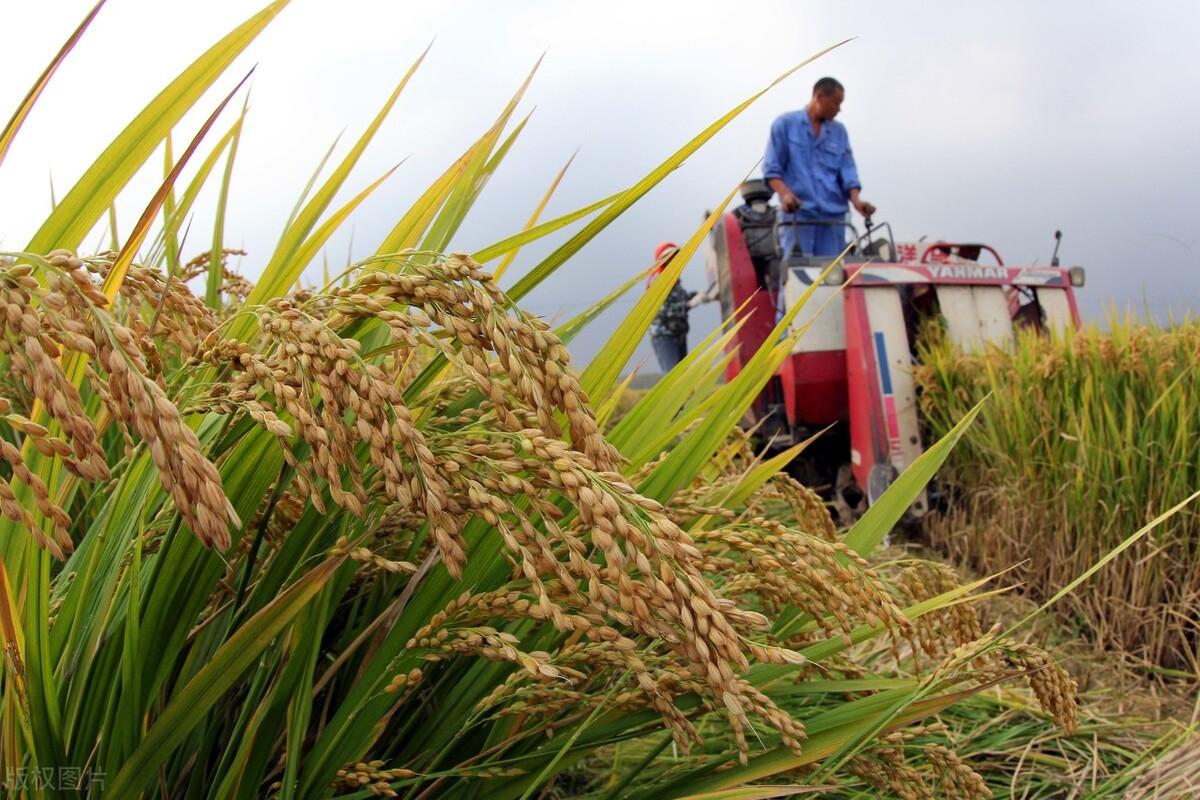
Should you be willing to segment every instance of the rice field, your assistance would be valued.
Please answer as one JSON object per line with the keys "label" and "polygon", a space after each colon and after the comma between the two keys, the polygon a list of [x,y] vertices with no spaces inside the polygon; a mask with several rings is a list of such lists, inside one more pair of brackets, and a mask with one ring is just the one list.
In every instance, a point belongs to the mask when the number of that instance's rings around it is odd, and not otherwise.
{"label": "rice field", "polygon": [[[1181,735],[1118,735],[1080,706],[1076,681],[1021,625],[984,626],[974,607],[992,594],[988,580],[963,581],[946,565],[876,551],[923,487],[964,446],[979,407],[942,417],[944,434],[849,531],[837,529],[821,499],[783,471],[796,449],[770,456],[755,452],[736,424],[792,348],[791,311],[734,380],[722,380],[730,328],[717,329],[656,385],[630,397],[622,375],[671,285],[718,219],[710,216],[585,367],[571,360],[570,340],[641,279],[639,275],[561,326],[522,310],[523,299],[771,87],[746,99],[622,191],[555,218],[541,216],[563,170],[547,169],[548,192],[524,229],[470,252],[456,250],[456,232],[526,124],[517,114],[528,79],[493,123],[402,212],[368,257],[314,281],[312,268],[323,247],[381,181],[360,179],[354,167],[422,64],[419,56],[365,130],[312,173],[272,253],[239,253],[221,238],[230,174],[246,116],[234,113],[243,87],[223,72],[288,3],[275,1],[217,42],[144,106],[59,201],[25,245],[0,254],[0,776],[7,794],[33,797],[308,798],[752,798],[822,793],[837,797],[1115,796]],[[134,228],[101,253],[82,249],[137,173],[162,164],[161,182]],[[184,254],[182,231],[210,181],[220,204],[211,248]],[[56,55],[0,135],[0,162],[50,79],[100,7]],[[505,274],[525,245],[548,239],[555,246],[513,281]],[[182,130],[184,115],[215,87],[228,92],[196,130]],[[231,256],[254,267],[238,275]]]}
{"label": "rice field", "polygon": [[[988,396],[977,423],[952,454],[943,478],[960,493],[950,514],[932,528],[933,541],[962,563],[988,574],[1016,565],[1012,577],[1036,597],[1048,597],[1165,510],[1189,498],[1200,485],[1200,465],[1195,444],[1200,434],[1200,376],[1195,367],[1200,345],[1200,325],[1190,319],[1168,327],[1114,314],[1104,330],[1094,325],[1050,339],[1025,333],[1011,350],[991,349],[980,355],[963,355],[935,337],[928,338],[919,373],[923,410],[934,435],[949,429],[956,416]],[[1064,601],[1063,611],[1078,629],[1102,646],[1126,650],[1163,674],[1200,675],[1200,511],[1189,505],[1160,525]]]}

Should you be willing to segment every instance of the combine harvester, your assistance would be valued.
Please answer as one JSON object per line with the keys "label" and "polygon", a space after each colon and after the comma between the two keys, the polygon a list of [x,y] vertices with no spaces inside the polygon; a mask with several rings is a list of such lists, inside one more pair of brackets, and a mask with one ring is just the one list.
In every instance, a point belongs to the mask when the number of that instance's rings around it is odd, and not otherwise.
{"label": "combine harvester", "polygon": [[[989,245],[945,242],[895,243],[889,223],[873,225],[868,218],[864,234],[844,220],[818,223],[848,227],[853,245],[840,266],[816,289],[793,323],[796,327],[811,323],[755,404],[746,421],[775,446],[790,446],[829,428],[798,457],[792,472],[806,484],[832,486],[834,502],[845,517],[875,501],[890,483],[923,452],[913,375],[921,319],[940,314],[950,339],[967,351],[991,343],[1003,346],[1019,327],[1053,328],[1080,324],[1073,290],[1084,283],[1083,267],[1059,268],[1056,245],[1050,267],[1010,266]],[[835,258],[779,253],[775,207],[768,204],[772,192],[762,181],[752,180],[742,186],[744,205],[724,215],[711,234],[707,255],[708,278],[717,285],[723,318],[738,317],[743,322],[730,345],[727,377],[732,379],[769,336],[777,319],[808,290]],[[918,519],[928,511],[930,499],[923,493],[909,510]]]}

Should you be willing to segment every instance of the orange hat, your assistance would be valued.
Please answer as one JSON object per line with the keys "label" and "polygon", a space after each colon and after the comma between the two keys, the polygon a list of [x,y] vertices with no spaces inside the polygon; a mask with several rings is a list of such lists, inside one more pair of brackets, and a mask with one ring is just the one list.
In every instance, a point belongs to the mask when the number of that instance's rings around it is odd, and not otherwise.
{"label": "orange hat", "polygon": [[678,246],[671,242],[662,242],[656,248],[654,252],[655,264],[651,270],[647,278],[647,287],[665,268],[669,257],[679,250]]}

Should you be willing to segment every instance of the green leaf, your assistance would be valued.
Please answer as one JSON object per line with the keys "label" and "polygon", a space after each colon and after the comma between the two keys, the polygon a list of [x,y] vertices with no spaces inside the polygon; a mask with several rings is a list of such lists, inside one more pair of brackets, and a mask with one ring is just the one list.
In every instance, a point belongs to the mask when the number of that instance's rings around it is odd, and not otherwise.
{"label": "green leaf", "polygon": [[241,114],[235,125],[218,197],[206,289],[205,301],[210,308],[220,308],[220,292],[223,281],[224,235],[224,227],[229,190],[240,137],[249,102],[248,93]]}
{"label": "green leaf", "polygon": [[542,61],[540,57],[491,127],[470,151],[472,157],[463,165],[461,174],[432,225],[422,245],[421,250],[441,252],[445,249],[484,187],[528,122],[528,114],[493,155],[493,149],[508,122],[531,82]]}
{"label": "green leaf", "polygon": [[743,504],[771,478],[780,472],[814,442],[828,431],[828,427],[814,435],[766,460],[751,466],[736,486],[731,489],[729,496],[721,500],[719,504],[726,508],[736,508]]}
{"label": "green leaf", "polygon": [[978,404],[954,426],[950,432],[918,457],[892,484],[855,524],[844,540],[845,544],[864,556],[871,552],[895,526],[937,472],[966,430],[978,416],[985,400]]}
{"label": "green leaf", "polygon": [[483,138],[476,142],[433,182],[401,218],[381,243],[376,252],[376,256],[386,256],[396,254],[414,248],[440,207],[457,184],[462,173],[475,156],[476,151],[483,146]]}
{"label": "green leaf", "polygon": [[701,225],[679,249],[627,316],[580,376],[580,383],[590,396],[605,396],[617,380],[620,373],[649,328],[655,316],[684,269],[738,191],[740,181],[715,208]]}
{"label": "green leaf", "polygon": [[742,321],[726,321],[688,354],[682,362],[656,382],[611,432],[609,438],[636,467],[664,451],[674,439],[719,401],[718,393],[723,392],[721,380],[731,356],[727,350]]}
{"label": "green leaf", "polygon": [[[575,152],[560,169],[524,226],[522,232],[527,232],[534,228],[537,222],[579,151]],[[493,273],[494,280],[499,281],[516,257],[520,248],[515,248],[509,251]]]}
{"label": "green leaf", "polygon": [[[246,306],[258,305],[283,294],[297,281],[307,264],[301,262],[301,252],[318,220],[330,203],[389,114],[404,89],[429,52],[427,47],[405,74],[370,124],[336,169],[288,227],[265,268],[263,274],[246,300]],[[244,315],[232,328],[231,334],[237,338],[246,338],[254,330],[254,319]]]}
{"label": "green leaf", "polygon": [[643,271],[630,279],[572,319],[557,328],[555,332],[564,344],[568,343],[591,322],[610,307],[633,287],[646,277],[647,271]]}
{"label": "green leaf", "polygon": [[[706,776],[689,780],[655,795],[664,798],[681,798],[691,796],[698,792],[711,792],[735,788],[819,762],[831,755],[874,723],[877,713],[871,713],[869,705],[857,714],[855,720],[834,727],[814,731],[815,726],[810,725],[810,736],[804,741],[803,752],[799,756],[781,746],[751,759],[746,766],[735,765],[728,769]],[[895,730],[930,716],[971,696],[975,691],[961,691],[926,699],[912,704],[886,727],[885,731]]]}
{"label": "green leaf", "polygon": [[106,1],[100,0],[91,10],[63,45],[42,73],[18,106],[13,115],[0,134],[0,163],[1,165],[17,133],[56,71],[81,38]]}
{"label": "green leaf", "polygon": [[799,786],[793,785],[762,785],[689,795],[681,800],[769,800],[776,798],[809,794],[820,794],[836,790],[838,786],[834,785]]}
{"label": "green leaf", "polygon": [[[420,249],[432,252],[441,252],[447,250],[451,240],[492,175],[509,149],[523,130],[528,120],[528,116],[520,122],[495,153],[490,154],[496,138],[503,129],[496,127],[483,137],[480,148],[475,151],[473,159],[465,165],[463,171],[425,238]],[[506,117],[501,121],[495,124],[499,126],[507,123]]]}
{"label": "green leaf", "polygon": [[294,256],[295,263],[310,264],[328,240],[353,212],[363,202],[401,166],[397,163],[356,195],[327,219],[303,244],[296,252]]}
{"label": "green leaf", "polygon": [[215,123],[218,117],[225,107],[250,76],[251,70],[221,102],[201,127],[177,163],[153,197],[129,236],[106,277],[102,289],[112,303],[116,297],[135,256],[160,210],[167,195],[184,166],[198,147],[201,141]]}
{"label": "green leaf", "polygon": [[[156,236],[147,261],[147,265],[158,265],[163,257],[167,257],[167,271],[171,274],[178,274],[180,267],[179,259],[181,243],[177,235],[182,221],[187,218],[200,192],[219,159],[229,145],[241,122],[240,118],[216,143],[197,170],[176,204],[174,200],[174,185],[169,192],[163,206],[164,224]],[[165,151],[164,182],[175,162],[170,155],[170,138],[168,137]]]}
{"label": "green leaf", "polygon": [[114,251],[121,250],[120,238],[118,233],[117,214],[115,199],[109,206],[108,211],[108,215],[110,242],[109,248]]}
{"label": "green leaf", "polygon": [[581,231],[553,252],[520,280],[508,293],[512,300],[519,300],[543,281],[620,215],[687,160],[695,152],[747,108],[763,95],[807,64],[845,43],[843,42],[820,51],[801,62],[781,75],[764,88],[733,108],[692,139],[624,193]]}
{"label": "green leaf", "polygon": [[112,797],[136,797],[155,781],[158,769],[195,726],[199,725],[213,706],[241,677],[244,672],[271,643],[298,615],[346,560],[346,555],[334,555],[329,557],[282,593],[238,629],[187,684],[174,690],[166,707],[118,773],[107,790]]}
{"label": "green leaf", "polygon": [[289,0],[276,0],[228,34],[188,67],[141,111],[94,162],[60,202],[35,234],[25,250],[42,254],[58,247],[75,249],[128,182],[174,126],[244,49],[287,4]]}
{"label": "green leaf", "polygon": [[818,286],[823,284],[830,272],[839,266],[847,248],[839,258],[831,262],[819,277],[783,315],[758,351],[753,354],[734,379],[720,388],[714,395],[701,420],[684,439],[671,449],[669,454],[638,489],[661,503],[691,481],[726,439],[731,428],[739,422],[779,367],[791,353],[796,341],[807,328],[807,324],[790,333],[795,317],[805,306]]}
{"label": "green leaf", "polygon": [[481,249],[472,254],[473,259],[482,264],[500,256],[514,251],[529,243],[540,239],[594,213],[598,210],[610,204],[623,195],[623,191],[601,199],[574,211],[540,224]]}
{"label": "green leaf", "polygon": [[[146,262],[153,265],[157,260],[155,253],[161,240],[163,246],[166,263],[167,275],[177,275],[180,267],[179,255],[180,245],[177,235],[177,231],[171,224],[176,217],[178,206],[174,183],[168,190],[163,203],[163,225],[154,244],[151,248],[151,255]],[[169,131],[164,140],[164,153],[163,176],[164,181],[169,177],[174,165],[172,138]]]}

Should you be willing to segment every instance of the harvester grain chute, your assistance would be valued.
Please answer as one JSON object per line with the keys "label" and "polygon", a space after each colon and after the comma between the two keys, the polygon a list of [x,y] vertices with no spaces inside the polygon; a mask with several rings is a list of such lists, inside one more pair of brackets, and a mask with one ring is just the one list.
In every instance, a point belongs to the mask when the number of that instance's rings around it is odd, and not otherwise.
{"label": "harvester grain chute", "polygon": [[[850,250],[794,318],[793,326],[809,325],[755,403],[745,422],[776,448],[802,441],[827,428],[792,466],[809,485],[826,485],[844,513],[874,502],[890,483],[924,451],[913,374],[921,319],[939,315],[952,342],[966,349],[1005,344],[1020,326],[1044,330],[1080,324],[1073,290],[1084,283],[1082,267],[1059,268],[1056,255],[1050,267],[1008,265],[991,245],[940,241],[896,243],[889,224],[872,225],[868,218],[865,233],[843,220],[805,223],[848,227]],[[768,340],[777,320],[816,282],[834,258],[779,252],[777,210],[769,202],[772,191],[757,179],[742,185],[743,206],[723,215],[711,234],[707,256],[708,277],[717,285],[723,318],[738,317],[742,323],[730,345],[727,377],[732,379],[755,351]],[[921,495],[909,510],[915,518],[927,513],[930,499]]]}

